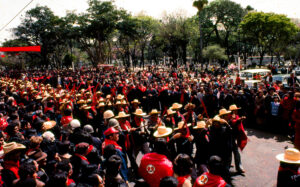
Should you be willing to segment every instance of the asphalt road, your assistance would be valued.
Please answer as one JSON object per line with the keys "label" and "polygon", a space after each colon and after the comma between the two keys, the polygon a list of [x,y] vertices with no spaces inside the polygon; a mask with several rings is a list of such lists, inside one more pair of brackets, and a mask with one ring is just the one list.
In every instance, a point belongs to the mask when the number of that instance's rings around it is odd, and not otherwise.
{"label": "asphalt road", "polygon": [[[289,140],[283,136],[258,130],[256,129],[246,128],[246,132],[249,139],[249,141],[247,145],[241,154],[242,164],[246,172],[244,175],[236,175],[234,167],[232,167],[230,172],[233,174],[232,181],[232,185],[235,187],[272,187],[276,186],[277,174],[278,169],[279,165],[279,161],[276,160],[275,156],[280,153],[283,153],[286,146],[293,147],[293,146]],[[137,158],[137,161],[139,165],[142,156],[140,153]],[[130,186],[134,186],[134,183],[130,183]],[[233,161],[231,166],[234,166],[234,162]]]}
{"label": "asphalt road", "polygon": [[[276,186],[277,174],[278,169],[279,165],[279,161],[276,160],[275,156],[280,153],[284,153],[284,146],[293,147],[290,141],[286,138],[280,135],[269,133],[254,129],[250,129],[246,129],[249,140],[250,140],[245,148],[241,154],[243,167],[246,171],[244,176],[239,175],[233,176],[232,184],[236,187],[272,187]],[[234,171],[234,168],[231,169]]]}

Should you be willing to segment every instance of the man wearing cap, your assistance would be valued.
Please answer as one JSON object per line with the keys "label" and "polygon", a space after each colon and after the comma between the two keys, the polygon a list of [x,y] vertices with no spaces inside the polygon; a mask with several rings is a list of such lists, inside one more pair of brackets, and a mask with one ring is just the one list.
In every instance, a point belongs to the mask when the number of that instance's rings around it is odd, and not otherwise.
{"label": "man wearing cap", "polygon": [[117,149],[121,151],[122,151],[122,147],[117,144],[117,142],[119,139],[119,131],[114,128],[115,127],[112,127],[108,128],[105,132],[104,130],[105,139],[103,143],[102,144],[102,152],[106,146],[110,144],[113,144],[115,147]]}
{"label": "man wearing cap", "polygon": [[173,165],[171,161],[166,157],[167,152],[167,143],[165,139],[159,138],[154,142],[154,149],[152,153],[150,153],[146,154],[142,157],[141,162],[139,169],[139,173],[141,177],[145,180],[150,187],[158,187],[160,182],[160,179],[169,176],[173,176]]}

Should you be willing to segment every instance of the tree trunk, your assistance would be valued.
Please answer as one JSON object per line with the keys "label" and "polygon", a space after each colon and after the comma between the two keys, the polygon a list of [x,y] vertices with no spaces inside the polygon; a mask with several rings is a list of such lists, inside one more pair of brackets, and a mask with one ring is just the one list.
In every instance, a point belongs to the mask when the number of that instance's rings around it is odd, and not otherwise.
{"label": "tree trunk", "polygon": [[198,10],[199,14],[198,12],[199,16],[199,26],[200,40],[200,47],[199,56],[199,60],[202,65],[203,62],[203,52],[202,54],[203,46],[203,34],[202,27],[201,16],[201,12],[199,11]]}

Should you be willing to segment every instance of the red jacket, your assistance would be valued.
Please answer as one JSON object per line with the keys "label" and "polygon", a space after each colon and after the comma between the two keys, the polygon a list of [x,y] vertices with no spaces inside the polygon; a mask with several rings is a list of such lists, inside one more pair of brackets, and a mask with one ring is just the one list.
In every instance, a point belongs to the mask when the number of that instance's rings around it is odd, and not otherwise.
{"label": "red jacket", "polygon": [[147,154],[146,154],[142,157],[141,162],[139,169],[139,173],[142,178],[151,186],[149,187],[159,187],[160,182],[161,178],[168,176],[173,176],[173,165],[171,161],[164,155],[159,154],[155,153],[149,153]]}
{"label": "red jacket", "polygon": [[194,183],[193,187],[225,187],[227,183],[224,181],[222,177],[215,175],[214,175],[210,173],[206,172],[204,173],[196,179],[195,183]]}

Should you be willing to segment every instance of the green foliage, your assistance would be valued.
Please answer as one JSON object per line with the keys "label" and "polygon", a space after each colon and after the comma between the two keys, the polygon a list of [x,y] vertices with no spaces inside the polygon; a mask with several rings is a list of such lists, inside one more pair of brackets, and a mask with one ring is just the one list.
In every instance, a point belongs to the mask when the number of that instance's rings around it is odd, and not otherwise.
{"label": "green foliage", "polygon": [[210,63],[211,62],[215,60],[227,60],[227,56],[225,54],[225,49],[220,47],[219,45],[210,45],[212,46],[207,46],[207,47],[203,49],[203,54],[205,58],[209,59]]}
{"label": "green foliage", "polygon": [[245,16],[243,20],[240,24],[241,31],[245,38],[246,38],[256,47],[257,51],[261,56],[261,63],[263,58],[263,57],[267,52],[280,54],[293,37],[297,32],[299,30],[294,23],[290,22],[292,21],[284,15],[278,15],[280,14],[257,12],[250,12]]}

